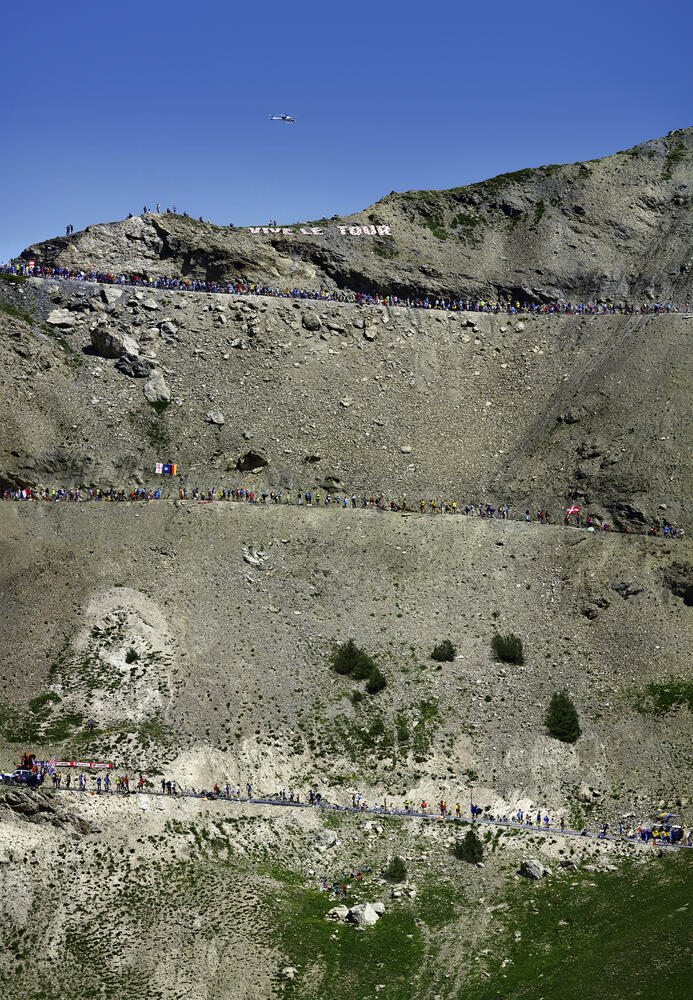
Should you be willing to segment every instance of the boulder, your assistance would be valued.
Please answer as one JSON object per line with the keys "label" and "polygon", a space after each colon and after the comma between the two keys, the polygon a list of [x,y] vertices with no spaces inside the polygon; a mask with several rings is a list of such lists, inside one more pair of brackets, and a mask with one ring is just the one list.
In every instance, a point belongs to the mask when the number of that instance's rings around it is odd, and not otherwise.
{"label": "boulder", "polygon": [[378,901],[371,904],[374,911],[380,916],[384,915],[385,910],[385,906],[382,901]]}
{"label": "boulder", "polygon": [[302,324],[305,329],[314,332],[316,332],[320,330],[322,326],[321,321],[317,314],[313,312],[305,312],[302,317]]}
{"label": "boulder", "polygon": [[536,859],[523,859],[520,865],[519,872],[520,875],[531,880],[539,880],[545,875],[546,871],[542,863]]}
{"label": "boulder", "polygon": [[377,337],[377,331],[374,327],[370,326],[364,326],[364,338],[370,342],[374,342]]}
{"label": "boulder", "polygon": [[592,802],[592,791],[586,783],[582,783],[577,789],[576,796],[579,801],[586,802]]}
{"label": "boulder", "polygon": [[48,325],[64,328],[68,328],[74,326],[76,317],[65,308],[58,308],[53,310],[52,310],[47,319]]}
{"label": "boulder", "polygon": [[163,374],[160,370],[152,371],[143,388],[145,398],[150,404],[170,402],[171,397],[171,392],[165,381]]}
{"label": "boulder", "polygon": [[358,904],[350,908],[347,918],[348,922],[352,923],[359,927],[373,926],[379,919],[378,914],[370,903],[366,903]]}
{"label": "boulder", "polygon": [[148,297],[143,300],[141,304],[143,308],[152,311],[158,309],[159,305],[156,299],[152,297]]}
{"label": "boulder", "polygon": [[331,921],[346,922],[349,914],[349,908],[344,905],[337,905],[329,910],[326,915],[326,919]]}
{"label": "boulder", "polygon": [[219,426],[222,426],[225,422],[225,417],[221,410],[211,410],[206,413],[204,418],[206,422]]}
{"label": "boulder", "polygon": [[[315,842],[330,847],[336,843],[338,839],[337,834],[331,830],[320,830],[315,835]],[[262,561],[267,558],[263,553],[257,553],[257,557],[264,557]],[[244,549],[244,559],[248,562],[250,561],[246,557]]]}
{"label": "boulder", "polygon": [[173,322],[169,320],[165,320],[158,326],[162,334],[168,336],[175,336],[178,331],[177,327]]}
{"label": "boulder", "polygon": [[126,375],[133,378],[148,378],[153,368],[153,362],[133,355],[125,354],[117,361],[115,366],[117,370]]}
{"label": "boulder", "polygon": [[129,335],[107,329],[98,325],[90,334],[91,344],[96,353],[105,358],[121,358],[126,355],[133,357],[139,355],[139,348],[137,342]]}
{"label": "boulder", "polygon": [[100,295],[103,302],[109,305],[114,305],[123,294],[123,289],[111,286],[101,287]]}
{"label": "boulder", "polygon": [[290,966],[282,967],[280,975],[282,979],[287,980],[293,980],[297,974],[298,970],[294,967]]}

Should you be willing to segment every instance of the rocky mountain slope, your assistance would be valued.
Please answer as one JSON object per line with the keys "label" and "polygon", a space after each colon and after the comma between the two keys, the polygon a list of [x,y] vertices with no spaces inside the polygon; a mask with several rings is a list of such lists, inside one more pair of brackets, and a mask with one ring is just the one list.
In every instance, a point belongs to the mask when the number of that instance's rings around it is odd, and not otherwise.
{"label": "rocky mountain slope", "polygon": [[[280,508],[220,503],[207,506],[164,503],[145,505],[2,505],[5,663],[22,662],[22,673],[5,669],[1,676],[5,738],[18,748],[30,738],[38,755],[78,745],[134,768],[169,769],[184,783],[207,787],[218,777],[271,791],[317,784],[336,797],[352,785],[390,796],[468,801],[470,790],[495,812],[507,812],[521,801],[542,801],[555,810],[580,809],[578,791],[585,783],[598,790],[608,816],[647,808],[653,800],[681,800],[689,783],[690,604],[685,596],[693,583],[688,540],[673,547],[646,537],[592,536],[559,527],[348,511]],[[351,636],[373,655],[388,681],[385,690],[372,695],[329,668],[330,648]],[[583,735],[574,748],[547,737],[543,719],[553,691],[569,689],[580,711]],[[496,662],[490,644],[495,631],[515,632],[523,638],[527,663],[520,667]],[[458,649],[454,663],[441,666],[430,658],[435,643],[450,637]],[[94,735],[83,732],[88,717],[97,723]],[[658,698],[672,695],[664,716]]]}
{"label": "rocky mountain slope", "polygon": [[[251,782],[256,792],[319,789],[330,802],[346,804],[357,790],[369,802],[477,802],[487,815],[543,809],[575,826],[649,822],[653,809],[670,808],[691,828],[691,609],[693,605],[691,381],[687,315],[514,316],[158,291],[0,275],[0,487],[164,487],[169,499],[124,504],[0,502],[0,768],[15,765],[23,751],[69,759],[105,759],[154,790],[166,776],[185,788]],[[692,882],[688,853],[483,827],[480,866],[455,855],[461,825],[178,798],[92,794],[0,791],[0,992],[7,999],[256,1000],[267,997],[481,1000],[597,996],[686,996],[691,966],[686,917]],[[393,236],[246,234],[168,216],[136,218],[30,248],[32,258],[72,266],[337,287],[534,297],[685,296],[690,252],[691,129],[596,163],[527,171],[455,191],[390,196],[349,223],[391,226]],[[410,512],[180,501],[177,486],[291,492],[408,498]],[[351,637],[373,657],[386,683],[377,691],[332,669],[332,647]],[[411,513],[420,499],[511,505],[510,521]],[[576,705],[582,734],[573,745],[550,736],[544,719],[551,695],[564,689]],[[363,929],[326,916],[337,900],[321,888],[322,877],[346,887],[347,906],[380,902],[378,922]],[[621,530],[596,535],[561,524],[569,501]],[[525,663],[500,662],[491,650],[497,632],[521,637]],[[686,529],[686,539],[648,538],[647,527],[668,521]],[[445,638],[455,643],[455,659],[440,663],[430,653]],[[400,884],[382,875],[395,854],[408,868]],[[525,509],[548,509],[552,524],[525,523]],[[153,473],[162,460],[179,465],[175,481]]]}
{"label": "rocky mountain slope", "polygon": [[162,485],[153,468],[157,461],[176,461],[180,483],[189,487],[242,486],[257,490],[324,490],[398,498],[510,504],[515,517],[543,507],[557,520],[571,499],[615,524],[639,529],[663,519],[689,526],[691,478],[690,402],[693,388],[686,348],[691,321],[681,316],[526,317],[459,314],[155,291],[147,292],[35,279],[0,283],[0,393],[5,415],[5,432],[0,438],[0,485]]}
{"label": "rocky mountain slope", "polygon": [[[530,168],[451,190],[393,192],[365,210],[346,217],[303,224],[324,230],[321,235],[301,234],[301,223],[285,231],[253,234],[176,215],[145,215],[113,223],[88,226],[85,231],[30,246],[20,257],[51,265],[161,276],[268,283],[280,287],[390,292],[403,296],[476,297],[527,301],[656,300],[684,302],[691,298],[693,258],[693,129],[683,129],[600,160]],[[351,235],[351,227],[374,229],[375,235]],[[377,226],[390,226],[391,236],[377,235]]]}
{"label": "rocky mountain slope", "polygon": [[[685,917],[693,881],[687,860],[606,843],[534,838],[531,831],[488,837],[481,867],[454,858],[451,827],[385,819],[378,824],[353,816],[319,817],[314,810],[292,811],[147,796],[96,796],[61,795],[79,823],[99,822],[100,832],[74,838],[46,826],[36,828],[19,817],[0,825],[0,927],[3,937],[0,988],[6,1000],[47,1000],[56,996],[139,1000],[261,1000],[269,997],[300,998],[379,996],[396,1000],[409,996],[495,1000],[496,996],[533,997],[539,979],[545,996],[595,997],[608,981],[610,996],[625,997],[649,988],[668,999],[684,994],[691,962]],[[338,900],[320,889],[323,873],[332,885],[340,872],[347,885],[346,905],[379,904],[380,919],[364,928],[325,916]],[[405,882],[389,883],[380,873],[394,854],[404,855],[407,872]],[[515,875],[527,858],[546,876],[530,882]]]}

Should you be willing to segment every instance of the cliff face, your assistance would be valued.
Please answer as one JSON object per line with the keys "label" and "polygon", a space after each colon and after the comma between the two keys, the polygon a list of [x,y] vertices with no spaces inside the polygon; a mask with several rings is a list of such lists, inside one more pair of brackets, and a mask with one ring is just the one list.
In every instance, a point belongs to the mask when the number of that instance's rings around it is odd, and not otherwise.
{"label": "cliff face", "polygon": [[[89,226],[85,231],[31,246],[20,257],[49,264],[201,279],[263,281],[277,286],[393,292],[397,294],[521,299],[527,301],[615,299],[688,301],[693,263],[693,129],[683,129],[600,160],[527,169],[447,191],[392,192],[374,205],[348,217],[284,227],[289,231],[251,233],[173,215],[146,215],[112,223]],[[389,226],[391,236],[377,232]],[[360,235],[349,231],[360,226]]]}

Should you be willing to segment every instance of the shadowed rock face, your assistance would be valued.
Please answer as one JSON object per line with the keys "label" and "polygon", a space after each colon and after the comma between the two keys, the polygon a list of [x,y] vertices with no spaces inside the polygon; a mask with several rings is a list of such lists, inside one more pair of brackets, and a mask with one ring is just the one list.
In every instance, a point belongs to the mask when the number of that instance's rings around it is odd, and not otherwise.
{"label": "shadowed rock face", "polygon": [[[278,286],[392,292],[402,296],[423,294],[518,299],[526,301],[614,299],[685,299],[689,296],[693,221],[693,129],[683,129],[600,160],[525,169],[470,185],[443,191],[394,192],[362,211],[338,220],[320,220],[321,235],[276,233],[254,234],[172,215],[143,215],[120,222],[90,226],[85,231],[28,247],[21,258],[72,267],[185,277],[194,279],[258,281]],[[350,235],[349,226],[390,226],[392,235]]]}

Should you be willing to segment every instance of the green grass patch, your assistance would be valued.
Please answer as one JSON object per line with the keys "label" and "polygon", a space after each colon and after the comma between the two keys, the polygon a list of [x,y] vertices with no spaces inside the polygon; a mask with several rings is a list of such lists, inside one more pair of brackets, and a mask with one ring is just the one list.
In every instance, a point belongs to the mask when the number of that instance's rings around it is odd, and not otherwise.
{"label": "green grass patch", "polygon": [[60,696],[54,692],[46,692],[31,699],[28,704],[31,712],[35,714],[41,714],[43,710],[54,704],[59,704],[61,700]]}
{"label": "green grass patch", "polygon": [[647,686],[637,705],[638,711],[643,714],[651,713],[659,715],[680,707],[687,706],[689,711],[693,712],[693,683],[681,682],[657,683],[652,683]]}
{"label": "green grass patch", "polygon": [[389,242],[374,240],[372,244],[373,253],[382,258],[388,259],[392,259],[399,256],[399,250]]}
{"label": "green grass patch", "polygon": [[[288,892],[276,926],[276,938],[288,964],[298,968],[296,979],[281,984],[285,998],[329,998],[333,1000],[351,1000],[355,997],[377,996],[376,985],[387,983],[387,995],[400,998],[416,996],[416,985],[426,973],[424,937],[415,920],[415,913],[407,907],[390,908],[375,926],[360,931],[351,926],[337,925],[324,919],[326,912],[335,903],[323,894],[309,889],[294,887]],[[425,987],[430,988],[431,983],[427,975]],[[347,905],[354,901],[347,898]]]}
{"label": "green grass patch", "polygon": [[26,276],[22,275],[0,273],[0,281],[3,281],[9,284],[13,284],[17,285],[25,282],[28,280]]}
{"label": "green grass patch", "polygon": [[535,172],[534,168],[525,168],[517,171],[501,174],[471,186],[481,188],[490,193],[494,193],[505,187],[510,183],[523,183],[531,179]]}
{"label": "green grass patch", "polygon": [[448,239],[448,234],[444,227],[444,222],[441,216],[436,215],[429,217],[425,216],[420,219],[422,225],[426,228],[439,240],[444,241]]}
{"label": "green grass patch", "polygon": [[466,229],[471,229],[483,223],[483,221],[480,217],[468,214],[469,213],[460,212],[452,219],[451,224],[453,226]]}
{"label": "green grass patch", "polygon": [[0,298],[0,312],[12,318],[17,319],[29,324],[33,323],[33,308],[29,311],[13,305]]}
{"label": "green grass patch", "polygon": [[[630,1000],[634,997],[678,998],[690,994],[691,968],[690,930],[688,913],[693,890],[693,862],[684,852],[648,864],[645,868],[628,862],[619,873],[588,873],[533,883],[510,884],[507,900],[511,906],[503,915],[503,936],[494,943],[493,956],[480,966],[491,975],[474,982],[468,994],[478,1000],[496,1000],[500,996],[513,1000],[535,1000],[539,995],[546,1000],[584,1000],[595,997],[608,997],[612,1000]],[[502,960],[507,959],[511,962],[502,968]],[[515,940],[515,930],[522,936]]]}
{"label": "green grass patch", "polygon": [[674,144],[669,146],[665,159],[665,163],[663,179],[667,180],[672,178],[674,172],[680,164],[686,160],[687,156],[687,147],[680,139]]}

